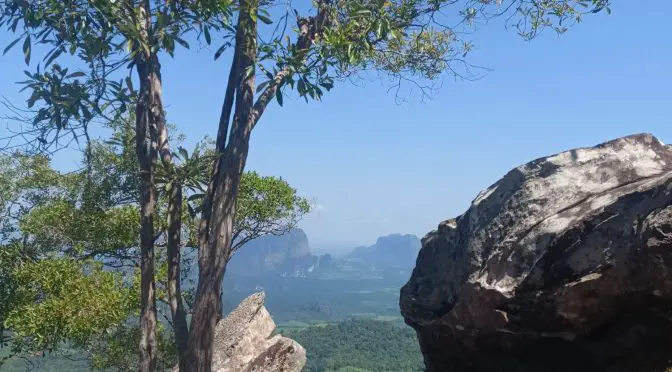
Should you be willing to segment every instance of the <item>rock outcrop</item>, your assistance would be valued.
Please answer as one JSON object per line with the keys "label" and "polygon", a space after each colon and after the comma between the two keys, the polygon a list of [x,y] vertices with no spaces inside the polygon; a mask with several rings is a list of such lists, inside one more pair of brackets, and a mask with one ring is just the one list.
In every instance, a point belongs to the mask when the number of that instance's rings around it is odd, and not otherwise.
{"label": "rock outcrop", "polygon": [[672,359],[672,149],[651,135],[642,134],[625,137],[590,148],[576,149],[536,160],[514,169],[478,196],[464,215],[444,222],[424,237],[413,274],[401,291],[400,306],[406,322],[416,330],[428,371],[658,371]]}
{"label": "rock outcrop", "polygon": [[264,292],[251,295],[246,299],[224,319],[217,324],[215,332],[213,366],[212,371],[217,372],[300,372],[306,362],[306,353],[304,348],[293,340],[279,335],[271,336],[275,328],[275,324],[269,313],[264,306]]}

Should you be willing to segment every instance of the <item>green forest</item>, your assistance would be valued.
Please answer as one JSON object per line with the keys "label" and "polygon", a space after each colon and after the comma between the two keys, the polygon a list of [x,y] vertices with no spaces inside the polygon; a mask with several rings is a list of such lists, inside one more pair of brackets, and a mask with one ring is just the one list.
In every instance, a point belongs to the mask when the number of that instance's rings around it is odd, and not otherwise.
{"label": "green forest", "polygon": [[[385,321],[369,319],[351,319],[340,322],[318,324],[303,328],[287,328],[279,327],[277,332],[292,338],[306,349],[308,361],[303,372],[408,372],[423,371],[424,367],[420,350],[413,330],[399,321]],[[57,353],[29,358],[14,358],[4,365],[0,365],[0,371],[4,372],[29,370],[42,371],[70,371],[77,372],[90,370],[86,356],[80,352],[61,350]]]}
{"label": "green forest", "polygon": [[420,350],[416,338],[415,333],[411,328],[397,322],[362,319],[352,319],[333,324],[319,325],[301,329],[279,330],[282,334],[290,337],[306,348],[308,361],[303,372],[403,372],[424,371],[424,366]]}

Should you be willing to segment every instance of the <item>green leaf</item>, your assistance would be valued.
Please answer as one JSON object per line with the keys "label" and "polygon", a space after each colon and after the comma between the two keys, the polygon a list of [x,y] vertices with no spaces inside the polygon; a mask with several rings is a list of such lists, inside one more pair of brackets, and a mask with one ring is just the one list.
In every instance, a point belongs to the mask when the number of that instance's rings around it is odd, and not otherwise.
{"label": "green leaf", "polygon": [[258,15],[258,17],[263,23],[268,24],[272,24],[273,22],[273,20],[266,16],[262,15]]}
{"label": "green leaf", "polygon": [[185,161],[188,161],[189,159],[189,155],[186,149],[182,147],[179,147],[178,150],[181,155]]}
{"label": "green leaf", "polygon": [[89,109],[85,106],[81,106],[82,113],[84,117],[87,121],[90,121],[92,118],[93,117]]}
{"label": "green leaf", "polygon": [[130,92],[133,92],[134,90],[133,84],[132,83],[132,79],[130,77],[126,77],[125,81],[126,85]]}
{"label": "green leaf", "polygon": [[249,66],[248,66],[244,72],[245,74],[244,76],[246,79],[252,76],[255,72],[255,66],[253,65]]}
{"label": "green leaf", "polygon": [[192,195],[187,198],[188,201],[192,201],[202,199],[206,198],[204,193],[197,193]]}
{"label": "green leaf", "polygon": [[214,59],[217,60],[226,49],[226,48],[228,45],[229,44],[224,44],[216,51],[214,55]]}
{"label": "green leaf", "polygon": [[28,64],[29,66],[31,55],[31,38],[29,34],[25,39],[23,44],[24,60],[27,66]]}
{"label": "green leaf", "polygon": [[304,82],[303,79],[299,79],[297,89],[300,95],[304,95],[306,91],[306,87]]}
{"label": "green leaf", "polygon": [[332,89],[333,87],[333,83],[331,82],[324,82],[320,84],[323,87],[328,91]]}
{"label": "green leaf", "polygon": [[83,72],[79,71],[80,72],[77,72],[67,75],[66,78],[73,78],[85,76],[87,75]]}
{"label": "green leaf", "polygon": [[184,40],[178,37],[173,38],[181,45],[185,48],[188,49],[190,48],[189,44]]}
{"label": "green leaf", "polygon": [[257,93],[261,91],[268,85],[270,81],[266,81],[261,83],[257,86],[256,91]]}
{"label": "green leaf", "polygon": [[168,36],[164,38],[164,42],[166,50],[172,55],[173,52],[175,48],[174,40],[172,37]]}
{"label": "green leaf", "polygon": [[20,41],[22,37],[19,37],[10,43],[3,51],[3,55],[4,55],[15,45]]}
{"label": "green leaf", "polygon": [[211,36],[209,30],[209,29],[206,25],[203,29],[204,36],[207,44],[210,45],[211,43]]}
{"label": "green leaf", "polygon": [[277,89],[275,95],[278,103],[282,108],[283,104],[283,97],[281,89]]}
{"label": "green leaf", "polygon": [[64,49],[59,48],[59,49],[53,52],[48,58],[45,63],[45,68],[49,66],[52,62],[62,54],[63,50]]}
{"label": "green leaf", "polygon": [[27,101],[27,104],[28,108],[32,108],[36,102],[40,97],[40,95],[39,91],[35,90],[32,94]]}

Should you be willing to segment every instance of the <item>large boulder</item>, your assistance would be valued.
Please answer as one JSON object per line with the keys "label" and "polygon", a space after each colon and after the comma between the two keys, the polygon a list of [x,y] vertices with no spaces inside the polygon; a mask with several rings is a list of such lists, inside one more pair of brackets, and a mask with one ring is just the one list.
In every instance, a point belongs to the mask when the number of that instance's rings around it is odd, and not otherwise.
{"label": "large boulder", "polygon": [[279,335],[271,336],[276,326],[269,313],[264,306],[264,293],[260,292],[252,295],[246,299],[224,319],[218,323],[215,330],[213,368],[213,372],[300,372],[306,362],[306,353],[304,348],[293,340]]}
{"label": "large boulder", "polygon": [[621,138],[590,148],[576,149],[536,160],[512,170],[499,181],[478,195],[464,215],[443,222],[425,237],[411,278],[401,290],[400,307],[406,322],[416,330],[428,371],[654,371],[664,367],[672,355],[672,149],[651,135],[642,134]]}

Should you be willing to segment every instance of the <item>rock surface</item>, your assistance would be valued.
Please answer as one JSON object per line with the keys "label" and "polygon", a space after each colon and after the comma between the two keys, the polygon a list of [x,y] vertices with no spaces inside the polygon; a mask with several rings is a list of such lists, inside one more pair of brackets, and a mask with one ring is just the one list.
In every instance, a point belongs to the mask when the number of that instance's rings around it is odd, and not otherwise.
{"label": "rock surface", "polygon": [[271,336],[275,328],[275,324],[269,313],[264,306],[264,293],[260,292],[252,295],[246,299],[224,319],[217,324],[215,332],[213,366],[212,371],[217,372],[300,372],[306,362],[306,353],[304,348],[293,340],[279,335]]}
{"label": "rock surface", "polygon": [[464,215],[444,222],[424,237],[413,274],[401,291],[400,306],[406,322],[416,330],[429,372],[463,371],[658,371],[672,359],[672,149],[649,134],[625,137],[590,148],[576,149],[536,160],[512,170],[499,181],[478,195]]}

